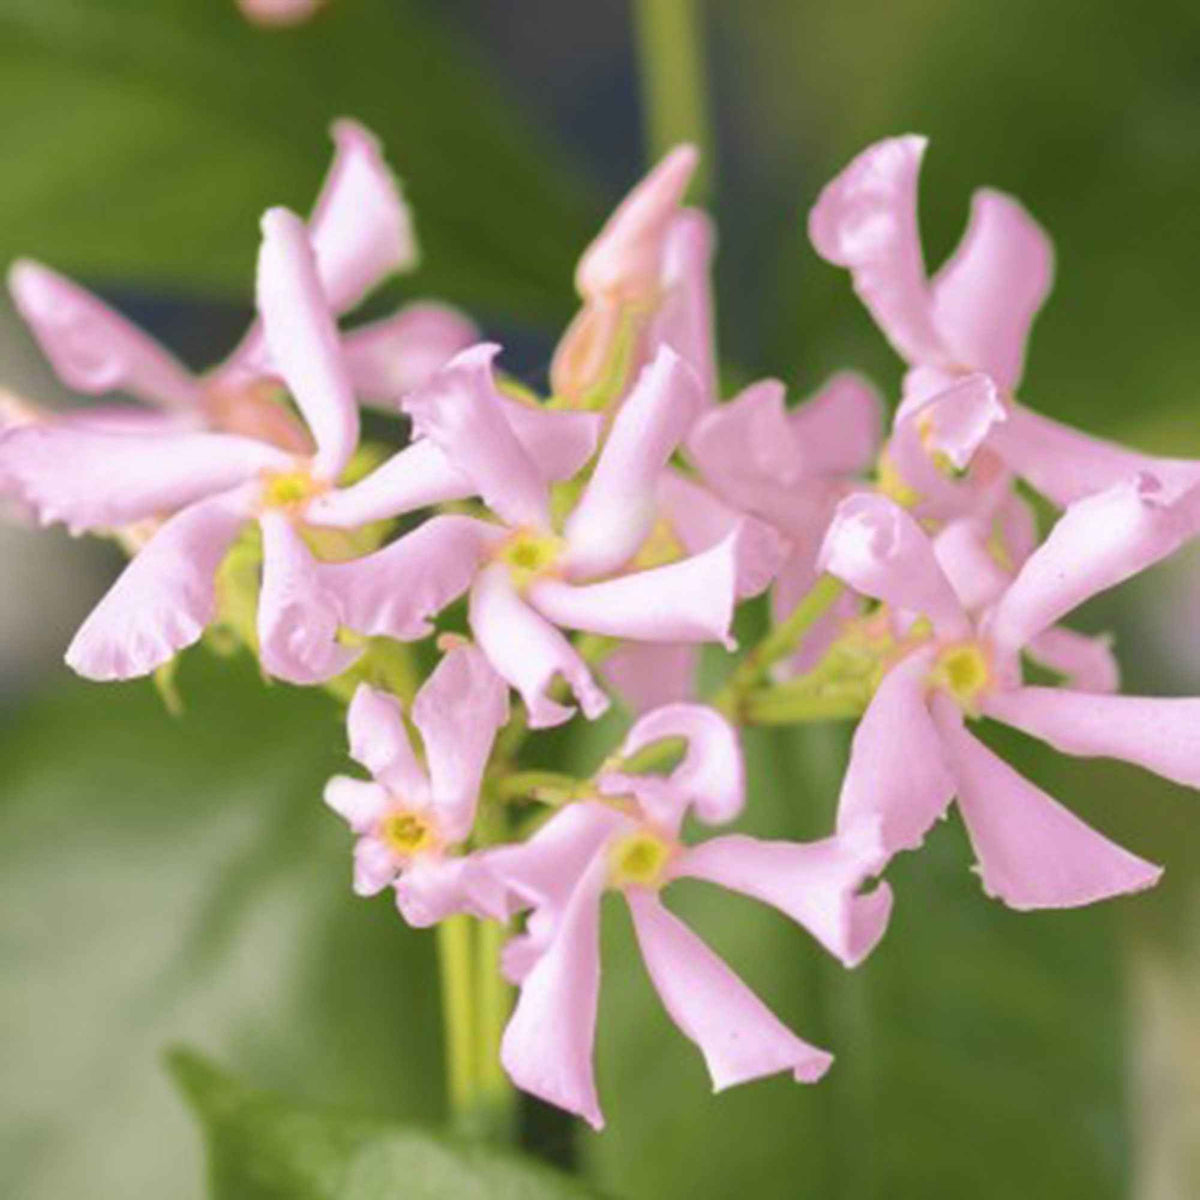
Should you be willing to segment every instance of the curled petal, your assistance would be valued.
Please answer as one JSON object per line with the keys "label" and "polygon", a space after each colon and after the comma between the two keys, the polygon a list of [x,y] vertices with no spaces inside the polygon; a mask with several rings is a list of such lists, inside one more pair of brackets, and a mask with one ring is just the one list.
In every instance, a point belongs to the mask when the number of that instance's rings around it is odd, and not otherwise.
{"label": "curled petal", "polygon": [[1044,741],[1063,753],[1085,757],[1110,757],[1133,763],[1164,777],[1193,788],[1200,788],[1200,698],[1157,698],[1077,692],[1059,688],[1025,687],[996,693],[983,706],[987,714]]}
{"label": "curled petal", "polygon": [[814,1082],[826,1072],[833,1057],[794,1036],[722,961],[701,940],[663,906],[655,894],[640,889],[626,892],[638,941],[651,980],[674,1024],[702,1050],[715,1091],[783,1071],[790,1071],[798,1082]]}
{"label": "curled petal", "polygon": [[855,967],[870,953],[885,931],[892,905],[892,891],[885,882],[864,895],[862,885],[883,867],[887,859],[877,825],[858,826],[850,833],[810,843],[765,840],[741,835],[719,836],[686,850],[672,865],[673,876],[700,878],[773,905],[801,925],[846,966]]}
{"label": "curled petal", "polygon": [[353,851],[354,862],[353,889],[358,896],[367,897],[376,895],[393,882],[400,868],[400,864],[396,856],[383,840],[368,834],[357,841]]}
{"label": "curled petal", "polygon": [[358,409],[342,353],[338,331],[318,273],[315,251],[302,221],[287,209],[273,208],[262,217],[263,238],[259,255],[257,285],[258,308],[272,361],[295,399],[313,435],[317,448],[312,471],[320,478],[332,482],[341,474],[357,446],[359,431]]}
{"label": "curled petal", "polygon": [[85,530],[113,528],[147,518],[167,516],[208,496],[234,488],[266,470],[284,470],[292,464],[291,457],[262,442],[231,435],[204,433],[109,432],[56,421],[30,424],[7,431],[0,443],[0,472],[6,491],[34,511],[43,525],[61,520],[74,535]]}
{"label": "curled petal", "polygon": [[987,523],[972,517],[963,517],[947,523],[932,541],[938,564],[951,584],[961,604],[968,612],[977,613],[996,600],[1008,586],[1012,577],[999,562],[990,545],[991,531]]}
{"label": "curled petal", "polygon": [[1120,682],[1120,669],[1112,650],[1112,638],[1108,635],[1086,635],[1063,626],[1052,626],[1033,638],[1026,646],[1026,653],[1037,662],[1062,676],[1066,687],[1088,693],[1111,693],[1118,690]]}
{"label": "curled petal", "polygon": [[432,440],[445,454],[448,460],[472,482],[473,489],[496,514],[512,526],[549,527],[548,496],[545,479],[506,419],[494,384],[492,362],[500,347],[484,343],[460,353],[433,376],[424,387],[404,398],[403,409],[412,417],[417,433]]}
{"label": "curled petal", "polygon": [[909,363],[940,362],[946,358],[942,340],[935,326],[917,224],[917,194],[920,166],[928,142],[924,137],[909,135],[879,141],[862,152],[823,190],[809,216],[809,236],[821,257],[850,271],[855,290],[897,352]]}
{"label": "curled petal", "polygon": [[483,774],[498,729],[508,721],[508,693],[504,681],[497,675],[482,652],[474,646],[464,645],[449,650],[417,694],[412,709],[412,721],[421,734],[430,777],[432,804],[441,830],[448,841],[457,842],[466,837],[473,824]]}
{"label": "curled petal", "polygon": [[570,479],[591,459],[598,442],[604,418],[601,413],[549,409],[502,397],[501,405],[509,425],[545,480],[551,482]]}
{"label": "curled petal", "polygon": [[602,667],[603,674],[636,715],[647,712],[662,705],[692,700],[694,694],[699,655],[696,645],[682,643],[631,643],[621,646],[606,658]]}
{"label": "curled petal", "polygon": [[940,268],[931,285],[935,326],[958,361],[988,373],[1005,391],[1015,388],[1021,376],[1029,330],[1053,283],[1054,251],[1047,234],[1014,198],[986,188],[974,193],[968,229],[953,256]]}
{"label": "curled petal", "polygon": [[1018,910],[1083,906],[1116,895],[1141,891],[1157,883],[1162,870],[1128,852],[1086,825],[968,734],[958,718],[941,722],[948,758],[957,783],[958,803],[976,854],[985,892]]}
{"label": "curled petal", "polygon": [[668,565],[578,587],[552,579],[539,580],[530,587],[528,595],[531,606],[554,624],[604,635],[657,642],[720,642],[732,649],[735,645],[729,632],[736,597],[743,532],[740,528],[708,551]]}
{"label": "curled petal", "polygon": [[764,478],[782,484],[794,482],[804,470],[804,455],[786,411],[784,385],[777,380],[764,379],[749,386],[728,402],[710,409],[696,424],[688,438],[688,451],[703,475],[723,490],[736,488],[736,482]]}
{"label": "curled petal", "polygon": [[643,544],[656,519],[656,486],[666,464],[700,411],[702,400],[699,382],[690,367],[666,345],[641,374],[619,410],[582,497],[565,522],[564,531],[568,545],[566,567],[572,578],[587,579],[608,574],[623,566]]}
{"label": "curled petal", "polygon": [[530,728],[546,728],[569,720],[574,710],[552,700],[550,692],[554,679],[560,675],[571,688],[586,717],[593,720],[607,710],[609,700],[596,684],[586,664],[564,636],[520,597],[514,589],[503,566],[498,564],[483,569],[471,591],[469,617],[474,636],[495,669],[518,691],[528,710]]}
{"label": "curled petal", "polygon": [[375,781],[366,781],[345,776],[335,776],[326,783],[323,796],[325,804],[346,821],[352,832],[362,835],[368,832],[386,811],[390,803],[388,791]]}
{"label": "curled petal", "polygon": [[435,302],[415,302],[405,306],[392,316],[363,325],[346,334],[344,338],[345,359],[356,394],[361,398],[388,411],[394,411],[401,396],[424,385],[433,373],[459,352],[478,340],[478,332],[471,321],[451,306]]}
{"label": "curled petal", "polygon": [[608,772],[601,781],[603,791],[614,795],[631,788],[636,792],[642,779],[663,785],[662,790],[671,805],[671,812],[656,812],[652,817],[676,831],[687,808],[693,806],[700,819],[709,824],[722,824],[737,817],[745,803],[744,763],[739,738],[733,726],[716,710],[703,705],[675,704],[656,709],[640,718],[629,731],[616,754],[617,758],[629,758],[657,741],[682,737],[688,745],[684,758],[665,779]]}
{"label": "curled petal", "polygon": [[869,380],[855,372],[843,371],[833,375],[811,396],[790,412],[788,418],[794,442],[799,446],[805,471],[811,474],[842,476],[863,474],[872,466],[881,446],[884,408],[881,396]]}
{"label": "curled petal", "polygon": [[605,294],[624,300],[641,300],[657,295],[665,246],[671,227],[698,161],[698,152],[693,145],[681,145],[672,150],[622,201],[580,259],[576,274],[576,287],[584,298]]}
{"label": "curled petal", "polygon": [[429,781],[417,760],[404,720],[400,703],[395,697],[365,684],[359,684],[347,712],[347,728],[350,755],[371,773],[395,800],[410,808],[425,808],[429,798]]}
{"label": "curled petal", "polygon": [[1031,554],[991,615],[989,633],[1003,650],[1015,651],[1091,597],[1127,579],[1174,552],[1189,534],[1188,521],[1165,500],[1162,486],[1157,479],[1145,474],[1073,504],[1064,513],[1040,547]]}
{"label": "curled petal", "polygon": [[216,612],[215,577],[218,566],[249,517],[250,498],[240,489],[192,504],[168,520],[140,550],[77,632],[66,654],[67,664],[83,677],[102,681],[131,678],[148,674],[198,639]]}
{"label": "curled petal", "polygon": [[607,865],[602,854],[597,854],[578,880],[564,906],[551,939],[522,982],[519,997],[501,1043],[501,1061],[515,1085],[527,1092],[584,1118],[598,1131],[604,1124],[597,1097],[592,1063],[600,977],[599,944],[600,897],[605,884]]}
{"label": "curled petal", "polygon": [[907,613],[928,615],[941,637],[954,640],[968,635],[969,626],[962,607],[937,562],[929,539],[911,515],[881,495],[857,494],[840,502],[818,557],[818,568],[839,578],[859,592]]}
{"label": "curled petal", "polygon": [[60,378],[72,390],[92,394],[119,390],[155,405],[184,408],[199,404],[201,391],[193,375],[156,341],[90,293],[53,270],[30,260],[19,260],[9,269],[8,284],[16,306]]}
{"label": "curled petal", "polygon": [[257,616],[260,661],[267,674],[302,686],[326,681],[348,669],[360,655],[362,650],[339,644],[340,610],[337,596],[321,586],[319,565],[293,526],[291,520],[280,512],[265,512],[260,518],[263,540],[262,580]]}
{"label": "curled petal", "polygon": [[943,816],[954,794],[954,780],[947,767],[942,741],[927,706],[928,679],[933,657],[933,650],[921,650],[900,661],[884,677],[854,734],[849,763],[839,798],[837,826],[839,833],[849,836],[855,829],[878,827],[886,854],[918,848],[935,820]]}
{"label": "curled petal", "polygon": [[476,856],[446,857],[422,855],[402,871],[394,883],[397,907],[408,924],[415,927],[429,927],[456,913],[467,912],[482,919],[504,918],[503,898],[496,884],[481,868]]}

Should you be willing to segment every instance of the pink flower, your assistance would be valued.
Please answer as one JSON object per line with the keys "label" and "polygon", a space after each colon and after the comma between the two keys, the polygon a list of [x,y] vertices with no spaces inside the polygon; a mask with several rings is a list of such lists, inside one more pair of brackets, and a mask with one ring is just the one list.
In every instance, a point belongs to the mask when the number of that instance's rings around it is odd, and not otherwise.
{"label": "pink flower", "polygon": [[[545,473],[494,401],[492,363],[497,347],[481,345],[459,355],[425,387],[404,400],[421,445],[437,447],[478,493],[500,522],[458,518],[454,532],[428,535],[432,556],[470,594],[468,614],[474,637],[497,671],[523,696],[533,729],[569,720],[573,710],[552,699],[548,690],[557,675],[566,680],[587,717],[597,717],[609,704],[581,657],[558,627],[647,642],[730,642],[729,626],[743,579],[760,573],[765,550],[754,527],[741,523],[707,551],[651,569],[638,570],[636,559],[656,521],[657,483],[671,454],[684,435],[702,401],[696,375],[666,346],[643,372],[614,421],[585,488],[566,514],[553,512]],[[428,526],[354,565],[366,577],[387,554],[403,555],[407,542],[425,536]],[[470,562],[463,542],[475,538]]]}
{"label": "pink flower", "polygon": [[464,644],[448,651],[415,697],[410,720],[422,737],[423,767],[404,725],[401,707],[394,697],[362,684],[355,694],[346,719],[352,756],[371,774],[370,782],[338,775],[325,786],[325,802],[344,819],[357,837],[354,853],[354,891],[367,897],[393,885],[399,909],[410,924],[424,927],[460,910],[488,916],[504,906],[498,888],[471,858],[453,854],[473,828],[482,777],[495,735],[508,718],[507,689],[476,648]]}
{"label": "pink flower", "polygon": [[[1043,641],[1059,619],[1093,595],[1130,577],[1173,552],[1186,537],[1190,516],[1165,501],[1157,480],[1143,475],[1070,506],[1044,542],[977,613],[966,611],[931,542],[910,514],[881,496],[858,495],[842,502],[822,552],[822,566],[863,594],[883,602],[906,637],[904,652],[886,673],[855,735],[839,809],[839,828],[848,829],[877,817],[887,852],[918,847],[928,829],[956,797],[980,864],[985,891],[1016,908],[1067,907],[1153,886],[1161,872],[1090,829],[965,732],[964,717],[988,716],[1041,738],[1065,754],[1122,758],[1189,786],[1200,786],[1200,759],[1193,734],[1200,716],[1200,700],[1143,698],[1105,694],[1105,668],[1079,637]],[[1022,685],[1019,657],[1024,649],[1044,658],[1057,650],[1059,666],[1083,670],[1090,691]],[[919,614],[928,621],[931,633],[914,624]]]}
{"label": "pink flower", "polygon": [[268,27],[280,27],[298,24],[310,19],[323,4],[325,0],[238,0],[239,6],[244,16],[253,23]]}
{"label": "pink flower", "polygon": [[[296,454],[312,450],[306,433],[274,398],[276,372],[267,351],[257,322],[226,361],[197,377],[161,345],[87,291],[43,265],[27,260],[13,264],[8,279],[14,302],[65,385],[88,395],[121,391],[150,406],[110,405],[46,419],[78,428],[139,433],[217,431],[259,438]],[[388,275],[415,266],[417,251],[409,211],[372,135],[358,123],[343,119],[334,124],[335,157],[309,223],[321,285],[331,307],[340,314],[351,310]],[[416,303],[402,309],[395,315],[363,326],[346,336],[345,352],[352,381],[360,394],[393,407],[400,393],[422,382],[434,368],[476,337],[473,326],[455,311],[438,304]]]}
{"label": "pink flower", "polygon": [[[920,515],[938,517],[984,507],[1008,486],[996,457],[1060,507],[1147,470],[1157,477],[1168,495],[1176,498],[1200,482],[1200,464],[1184,460],[1152,458],[1088,435],[1029,410],[1013,398],[1023,371],[1030,325],[1052,287],[1054,251],[1046,234],[1014,198],[986,188],[974,193],[968,227],[957,249],[931,280],[926,274],[917,221],[917,187],[926,138],[910,135],[883,140],[862,151],[822,192],[809,216],[809,236],[821,257],[850,271],[856,292],[909,369],[888,455],[915,502],[929,505]],[[966,481],[943,480],[928,455],[941,451],[960,471],[983,445],[987,449]]]}
{"label": "pink flower", "polygon": [[600,969],[598,936],[601,895],[608,889],[621,893],[630,907],[641,952],[653,983],[674,1023],[702,1050],[715,1090],[786,1070],[803,1083],[821,1078],[832,1058],[793,1035],[713,952],[659,901],[659,891],[677,878],[703,879],[771,904],[805,927],[829,951],[851,967],[863,959],[881,937],[890,912],[891,894],[886,884],[863,896],[858,889],[884,862],[874,821],[834,839],[805,844],[767,841],[742,835],[719,836],[690,847],[681,841],[680,828],[689,808],[706,825],[725,823],[740,813],[744,800],[742,758],[735,731],[710,708],[675,704],[647,714],[632,729],[618,753],[626,757],[665,737],[685,737],[687,755],[669,776],[631,775],[609,770],[597,779],[597,798],[573,804],[549,820],[528,843],[486,852],[483,863],[522,908],[531,909],[526,930],[506,947],[505,970],[520,986],[520,998],[501,1045],[503,1065],[519,1087],[603,1127],[592,1064]]}

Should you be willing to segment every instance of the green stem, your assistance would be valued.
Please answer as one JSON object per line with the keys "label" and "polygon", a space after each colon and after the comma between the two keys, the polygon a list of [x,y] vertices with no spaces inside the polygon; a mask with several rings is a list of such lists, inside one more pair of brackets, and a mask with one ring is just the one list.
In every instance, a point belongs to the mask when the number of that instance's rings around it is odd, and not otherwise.
{"label": "green stem", "polygon": [[480,921],[477,927],[477,985],[476,1070],[479,1092],[479,1104],[486,1114],[491,1132],[505,1139],[511,1134],[515,1103],[515,1092],[500,1062],[501,1039],[512,1007],[512,989],[501,973],[501,952],[509,929],[495,921]]}
{"label": "green stem", "polygon": [[692,195],[702,202],[709,192],[713,165],[711,129],[707,112],[703,16],[701,0],[634,0],[636,50],[644,116],[643,124],[648,155],[655,162],[679,142],[694,142],[703,151],[703,159],[693,182]]}
{"label": "green stem", "polygon": [[493,785],[493,793],[496,799],[502,803],[526,800],[532,800],[554,806],[563,804],[582,795],[587,790],[584,782],[571,775],[547,770],[527,770],[514,772],[501,777]]}
{"label": "green stem", "polygon": [[476,1077],[474,1053],[474,989],[472,919],[465,915],[453,915],[440,922],[436,931],[441,983],[448,1096],[453,1122],[460,1129],[471,1122],[476,1100]]}
{"label": "green stem", "polygon": [[740,723],[743,705],[747,696],[765,677],[774,664],[799,648],[804,637],[815,623],[830,609],[842,592],[843,584],[830,576],[822,576],[787,618],[768,633],[746,656],[709,702],[735,723]]}

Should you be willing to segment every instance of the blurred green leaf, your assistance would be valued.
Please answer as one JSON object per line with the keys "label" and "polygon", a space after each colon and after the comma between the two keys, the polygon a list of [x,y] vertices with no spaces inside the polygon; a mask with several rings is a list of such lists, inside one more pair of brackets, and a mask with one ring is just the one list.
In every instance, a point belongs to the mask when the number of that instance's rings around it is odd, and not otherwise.
{"label": "blurred green leaf", "polygon": [[458,1142],[405,1126],[304,1108],[272,1094],[251,1089],[192,1052],[178,1049],[169,1056],[170,1071],[202,1123],[208,1148],[212,1200],[584,1200],[598,1195],[578,1181],[537,1163],[485,1145]]}
{"label": "blurred green leaf", "polygon": [[353,115],[378,132],[415,208],[425,264],[415,281],[420,290],[516,318],[560,317],[569,305],[573,260],[600,220],[599,205],[550,140],[489,74],[489,64],[462,36],[454,37],[415,0],[338,0],[305,27],[264,33],[240,17],[232,0],[10,0],[0,7],[0,155],[7,166],[0,201],[0,261],[26,253],[91,278],[250,295],[258,215],[271,203],[308,209],[330,152],[326,129],[335,116]]}

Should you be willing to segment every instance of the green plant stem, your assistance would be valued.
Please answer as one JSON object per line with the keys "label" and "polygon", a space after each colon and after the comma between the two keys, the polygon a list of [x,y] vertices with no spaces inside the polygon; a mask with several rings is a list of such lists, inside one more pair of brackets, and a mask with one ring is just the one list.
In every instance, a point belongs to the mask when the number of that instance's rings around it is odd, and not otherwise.
{"label": "green plant stem", "polygon": [[643,126],[648,157],[655,161],[680,142],[696,143],[704,155],[693,182],[691,195],[701,203],[710,191],[713,162],[713,142],[706,101],[706,63],[702,0],[635,0],[633,7],[638,68],[643,110]]}
{"label": "green plant stem", "polygon": [[736,724],[741,723],[745,698],[764,678],[774,664],[799,648],[804,637],[818,620],[830,609],[842,592],[843,584],[830,576],[822,576],[786,619],[770,631],[746,656],[709,702]]}
{"label": "green plant stem", "polygon": [[441,983],[448,1098],[454,1125],[461,1130],[472,1123],[476,1097],[474,992],[476,984],[473,962],[472,918],[461,914],[448,917],[438,924],[436,932]]}
{"label": "green plant stem", "polygon": [[476,1076],[478,1083],[480,1107],[487,1113],[491,1133],[504,1139],[511,1135],[515,1103],[515,1092],[500,1062],[500,1045],[512,1006],[512,989],[501,973],[501,952],[509,929],[495,921],[480,921],[476,930],[477,1007],[476,1012]]}

